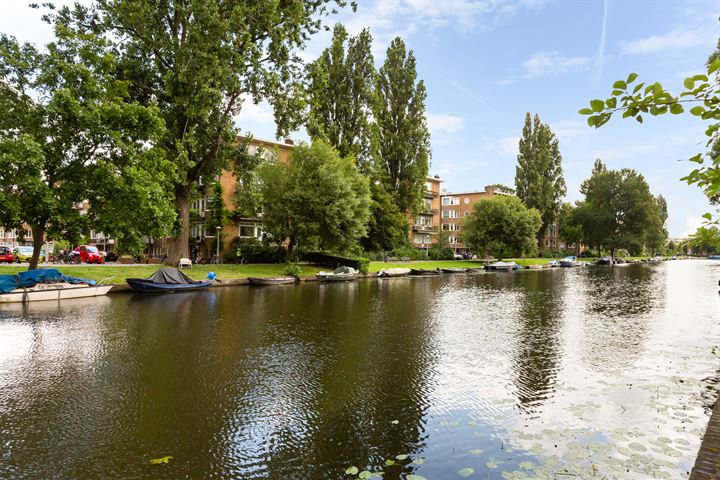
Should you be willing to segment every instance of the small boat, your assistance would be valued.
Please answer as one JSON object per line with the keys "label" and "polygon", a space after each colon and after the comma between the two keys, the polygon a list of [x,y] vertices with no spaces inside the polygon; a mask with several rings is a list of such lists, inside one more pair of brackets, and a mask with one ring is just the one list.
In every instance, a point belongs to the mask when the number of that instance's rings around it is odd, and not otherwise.
{"label": "small boat", "polygon": [[295,277],[289,276],[285,276],[281,277],[248,277],[248,281],[250,285],[260,286],[277,285],[293,284],[299,280]]}
{"label": "small boat", "polygon": [[551,260],[544,265],[545,268],[553,268],[558,267],[560,266],[560,262],[557,260]]}
{"label": "small boat", "polygon": [[411,273],[411,269],[407,268],[390,268],[384,269],[379,271],[377,275],[379,277],[401,277],[409,275]]}
{"label": "small boat", "polygon": [[467,273],[467,268],[442,268],[442,272],[445,273],[452,274]]}
{"label": "small boat", "polygon": [[126,281],[132,289],[139,292],[152,293],[191,291],[210,287],[213,281],[197,281],[193,280],[176,268],[168,267],[162,267],[150,276],[144,279],[138,278],[126,278]]}
{"label": "small boat", "polygon": [[526,266],[527,269],[531,269],[536,270],[545,268],[544,267],[544,266],[540,264],[531,264]]}
{"label": "small boat", "polygon": [[709,255],[707,258],[711,260],[720,260],[720,255]]}
{"label": "small boat", "polygon": [[563,267],[575,267],[580,265],[580,264],[577,260],[577,256],[567,256],[560,260],[560,266]]}
{"label": "small boat", "polygon": [[659,256],[656,256],[649,259],[648,258],[648,262],[655,263],[659,263],[663,261],[664,260],[663,257]]}
{"label": "small boat", "polygon": [[598,258],[597,265],[612,265],[615,263],[612,257],[606,256],[605,256]]}
{"label": "small boat", "polygon": [[515,262],[505,262],[499,261],[494,263],[489,264],[484,268],[491,271],[510,271],[523,268]]}
{"label": "small boat", "polygon": [[425,276],[434,275],[432,276],[441,275],[442,271],[438,269],[434,270],[426,269],[411,269],[411,273],[409,274],[416,276]]}
{"label": "small boat", "polygon": [[339,282],[355,280],[358,275],[358,271],[351,267],[342,266],[337,268],[332,272],[326,272],[320,271],[316,276],[317,280],[323,282]]}
{"label": "small boat", "polygon": [[0,275],[0,303],[13,303],[71,299],[106,295],[113,285],[97,285],[97,281],[68,276],[55,269],[39,269],[21,272],[17,275]]}

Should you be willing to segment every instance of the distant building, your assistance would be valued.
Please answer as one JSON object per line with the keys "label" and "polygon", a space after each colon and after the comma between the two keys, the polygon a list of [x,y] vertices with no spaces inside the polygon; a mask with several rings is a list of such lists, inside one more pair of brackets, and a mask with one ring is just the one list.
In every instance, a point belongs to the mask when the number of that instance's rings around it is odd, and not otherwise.
{"label": "distant building", "polygon": [[423,199],[423,205],[420,211],[415,215],[410,217],[411,222],[410,239],[416,248],[427,250],[437,241],[437,236],[440,226],[440,187],[441,181],[438,175],[427,178],[425,195]]}

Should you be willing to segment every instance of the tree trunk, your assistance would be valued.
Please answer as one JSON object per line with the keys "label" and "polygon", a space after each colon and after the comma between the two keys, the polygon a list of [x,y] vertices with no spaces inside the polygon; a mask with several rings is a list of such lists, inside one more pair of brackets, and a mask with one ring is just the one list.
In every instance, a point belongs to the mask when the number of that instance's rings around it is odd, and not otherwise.
{"label": "tree trunk", "polygon": [[180,258],[189,258],[190,215],[190,187],[178,187],[176,190],[175,204],[180,224],[180,230],[174,238],[169,239],[168,253],[164,263],[170,265],[177,266],[179,262]]}
{"label": "tree trunk", "polygon": [[44,229],[39,226],[31,226],[31,230],[33,237],[33,254],[29,265],[28,270],[32,270],[37,269],[41,250],[44,243]]}
{"label": "tree trunk", "polygon": [[292,260],[292,255],[294,247],[295,241],[296,240],[294,236],[290,236],[288,239],[288,243],[286,251],[286,261],[289,262]]}

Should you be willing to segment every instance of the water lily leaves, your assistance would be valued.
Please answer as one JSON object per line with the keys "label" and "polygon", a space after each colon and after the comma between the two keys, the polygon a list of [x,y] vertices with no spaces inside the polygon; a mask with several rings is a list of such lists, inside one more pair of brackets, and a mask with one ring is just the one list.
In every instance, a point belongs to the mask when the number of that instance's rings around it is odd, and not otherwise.
{"label": "water lily leaves", "polygon": [[425,463],[425,459],[423,458],[417,458],[412,461],[415,465],[421,465]]}
{"label": "water lily leaves", "polygon": [[519,467],[526,470],[532,470],[535,466],[536,465],[532,462],[530,461],[522,461],[524,462],[520,462]]}
{"label": "water lily leaves", "polygon": [[402,461],[407,459],[410,456],[406,454],[399,454],[401,455],[397,455],[396,458],[398,461]]}
{"label": "water lily leaves", "polygon": [[351,466],[346,469],[345,472],[348,475],[357,475],[359,471],[359,469],[355,466]]}
{"label": "water lily leaves", "polygon": [[392,420],[390,423],[394,425],[395,425],[399,424],[399,420]]}
{"label": "water lily leaves", "polygon": [[170,460],[170,459],[174,458],[171,456],[167,456],[155,459],[151,459],[149,463],[152,464],[168,464]]}
{"label": "water lily leaves", "polygon": [[475,455],[479,455],[483,453],[483,450],[481,449],[472,449],[474,450],[470,450],[469,453]]}
{"label": "water lily leaves", "polygon": [[460,477],[466,478],[473,474],[475,469],[468,467],[462,469],[457,472]]}
{"label": "water lily leaves", "polygon": [[486,462],[486,466],[491,469],[497,469],[499,465],[493,460],[491,459]]}
{"label": "water lily leaves", "polygon": [[390,459],[386,459],[384,462],[385,465],[388,466],[392,466],[396,464],[396,462],[394,460]]}
{"label": "water lily leaves", "polygon": [[406,480],[428,480],[424,477],[419,475],[410,474],[406,476]]}

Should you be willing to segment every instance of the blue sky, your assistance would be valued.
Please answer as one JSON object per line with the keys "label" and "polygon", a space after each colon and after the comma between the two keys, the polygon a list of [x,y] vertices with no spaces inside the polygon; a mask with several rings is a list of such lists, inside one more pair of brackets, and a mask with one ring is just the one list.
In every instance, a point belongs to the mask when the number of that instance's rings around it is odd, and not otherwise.
{"label": "blue sky", "polygon": [[[670,236],[685,236],[702,223],[701,214],[712,210],[700,190],[678,180],[692,168],[686,159],[704,149],[704,122],[690,116],[647,118],[643,125],[618,118],[599,130],[588,128],[577,110],[587,105],[591,98],[606,98],[613,82],[632,72],[640,73],[640,80],[656,80],[677,92],[685,76],[701,72],[706,58],[715,47],[718,35],[720,1],[624,0],[359,0],[358,12],[343,11],[333,19],[345,23],[352,34],[368,26],[375,40],[374,48],[376,64],[381,65],[386,47],[394,36],[401,35],[417,57],[419,77],[426,82],[428,92],[427,109],[432,138],[432,174],[440,174],[448,191],[479,189],[492,182],[513,185],[518,141],[526,112],[537,113],[548,123],[559,138],[570,202],[579,199],[578,185],[589,175],[594,159],[599,157],[611,168],[633,167],[644,174],[654,194],[663,194],[668,202]],[[45,42],[50,38],[49,29],[39,21],[38,12],[28,9],[23,0],[0,0],[4,12],[0,19],[0,30],[26,41]],[[238,126],[260,138],[274,138],[273,114],[266,104],[254,105],[247,103],[237,120]],[[329,44],[330,33],[320,33],[302,54],[311,61]],[[308,137],[302,131],[291,136],[300,140]]]}

